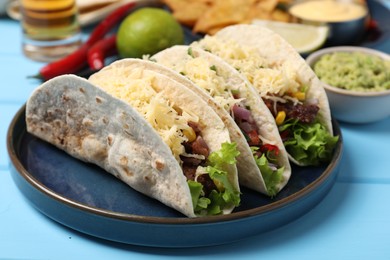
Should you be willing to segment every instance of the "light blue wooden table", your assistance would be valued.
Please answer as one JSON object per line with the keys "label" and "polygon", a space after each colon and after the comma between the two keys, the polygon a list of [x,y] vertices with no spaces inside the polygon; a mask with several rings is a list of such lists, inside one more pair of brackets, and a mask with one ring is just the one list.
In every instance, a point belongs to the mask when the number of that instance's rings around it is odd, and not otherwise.
{"label": "light blue wooden table", "polygon": [[[90,237],[67,228],[51,220],[33,208],[17,188],[10,175],[8,156],[6,148],[6,132],[10,122],[18,109],[23,105],[34,88],[38,86],[39,82],[26,78],[38,71],[42,64],[28,59],[22,55],[20,46],[21,38],[19,23],[6,17],[0,17],[0,24],[0,192],[0,259],[170,259],[174,258],[231,259],[353,259],[390,259],[390,118],[374,124],[364,125],[340,124],[344,138],[344,155],[336,183],[322,202],[304,216],[279,229],[231,244],[204,248],[180,249],[160,249],[120,244]],[[381,48],[390,53],[390,39],[381,43]]]}

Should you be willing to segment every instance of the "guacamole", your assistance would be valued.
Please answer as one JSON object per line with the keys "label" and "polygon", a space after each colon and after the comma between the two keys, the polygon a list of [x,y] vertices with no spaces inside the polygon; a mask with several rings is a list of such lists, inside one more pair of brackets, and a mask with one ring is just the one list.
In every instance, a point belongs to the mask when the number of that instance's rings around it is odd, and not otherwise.
{"label": "guacamole", "polygon": [[375,56],[360,52],[338,52],[336,53],[328,54],[324,55],[315,63],[313,68],[318,77],[324,82],[332,86],[344,89],[358,91],[382,91],[390,89],[390,61],[386,61],[376,56]]}

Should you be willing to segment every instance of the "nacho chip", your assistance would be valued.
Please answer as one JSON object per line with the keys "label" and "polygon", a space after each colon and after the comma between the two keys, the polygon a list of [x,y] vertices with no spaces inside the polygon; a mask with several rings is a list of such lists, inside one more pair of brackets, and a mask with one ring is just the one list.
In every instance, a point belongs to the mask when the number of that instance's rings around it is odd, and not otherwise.
{"label": "nacho chip", "polygon": [[290,16],[287,12],[277,8],[280,1],[281,0],[260,0],[253,6],[248,14],[246,22],[251,23],[254,19],[269,20],[281,21],[285,22],[289,22],[290,18]]}
{"label": "nacho chip", "polygon": [[211,29],[230,25],[239,23],[243,21],[248,13],[251,7],[256,0],[243,0],[239,1],[235,0],[216,0],[214,5],[206,12],[203,14],[195,25],[193,31],[196,32],[202,32],[206,33]]}
{"label": "nacho chip", "polygon": [[203,33],[212,35],[224,27],[235,24],[246,23],[251,23],[254,19],[271,20],[290,22],[290,15],[282,7],[290,3],[294,0],[207,0],[162,0],[172,11],[173,15],[177,21],[186,26],[192,27],[195,33]]}
{"label": "nacho chip", "polygon": [[199,19],[210,7],[210,0],[166,0],[162,1],[172,10],[173,15],[177,21],[184,25],[188,26],[193,27]]}
{"label": "nacho chip", "polygon": [[286,22],[290,22],[291,20],[291,15],[283,10],[276,9],[272,12],[271,17],[271,19],[275,21]]}
{"label": "nacho chip", "polygon": [[255,8],[259,8],[257,9],[262,10],[265,12],[270,13],[274,10],[275,10],[277,6],[279,1],[277,0],[261,0],[256,3]]}

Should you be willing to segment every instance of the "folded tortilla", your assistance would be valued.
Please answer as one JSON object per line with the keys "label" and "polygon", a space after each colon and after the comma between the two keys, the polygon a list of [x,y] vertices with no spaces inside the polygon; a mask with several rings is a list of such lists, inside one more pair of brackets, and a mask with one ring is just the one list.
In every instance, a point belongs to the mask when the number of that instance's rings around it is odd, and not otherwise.
{"label": "folded tortilla", "polygon": [[[180,80],[180,83],[194,91],[210,105],[224,121],[229,130],[231,139],[238,144],[239,154],[237,165],[240,185],[244,186],[270,196],[276,195],[287,183],[291,175],[291,169],[286,151],[277,129],[274,119],[262,100],[256,93],[251,84],[232,67],[221,58],[200,48],[185,46],[175,46],[164,50],[154,55],[150,59],[179,73],[181,76],[171,77]],[[235,109],[244,110],[239,112],[247,114],[254,121],[249,123],[234,114]],[[255,133],[256,144],[247,139],[251,131]],[[171,76],[172,72],[162,68],[159,73]],[[275,153],[271,155],[267,147],[275,149]],[[259,150],[264,150],[261,154]],[[260,159],[264,154],[264,158]]]}
{"label": "folded tortilla", "polygon": [[[234,155],[230,157],[230,162],[224,162],[217,166],[212,164],[211,157],[215,158],[226,146],[234,150],[234,144],[230,142],[229,134],[223,122],[213,110],[191,92],[175,81],[147,69],[146,65],[134,69],[131,74],[123,75],[117,71],[105,80],[101,85],[107,84],[106,88],[98,86],[91,81],[72,75],[59,76],[44,83],[31,94],[26,106],[26,117],[27,131],[67,152],[75,158],[98,165],[136,190],[160,201],[189,217],[218,214],[228,214],[238,205],[240,193]],[[183,172],[181,156],[206,157],[198,154],[187,154],[182,144],[189,141],[184,133],[189,130],[188,120],[198,125],[200,129],[199,135],[207,145],[210,151],[209,160],[197,168],[197,177],[206,174],[214,181],[212,194],[219,198],[225,196],[227,200],[218,205],[222,206],[209,212],[207,207],[199,209],[197,204],[201,199],[204,206],[208,200],[214,201],[209,195],[202,193],[202,187],[196,186],[198,196],[194,199],[192,187]],[[220,182],[205,170],[208,166],[211,170],[216,168],[222,172]],[[99,79],[100,75],[106,77],[110,67],[91,78]],[[129,85],[138,86],[140,91],[129,92]],[[150,119],[154,116],[160,116],[153,119],[155,123],[165,125],[162,127],[152,125]],[[160,110],[174,116],[163,117]],[[195,185],[200,183],[194,180]],[[132,103],[127,98],[131,97]]]}
{"label": "folded tortilla", "polygon": [[[207,36],[191,45],[202,48],[221,57],[247,78],[267,105],[278,125],[281,136],[291,161],[299,165],[317,165],[329,161],[338,138],[333,136],[333,131],[329,103],[324,89],[320,81],[298,52],[280,36],[272,31],[259,25],[238,25],[228,26],[212,36]],[[287,105],[291,108],[300,108],[293,111],[300,115],[303,120],[290,117],[289,113],[283,115],[278,108],[279,105]],[[318,109],[313,122],[310,118],[310,112],[316,105]]]}

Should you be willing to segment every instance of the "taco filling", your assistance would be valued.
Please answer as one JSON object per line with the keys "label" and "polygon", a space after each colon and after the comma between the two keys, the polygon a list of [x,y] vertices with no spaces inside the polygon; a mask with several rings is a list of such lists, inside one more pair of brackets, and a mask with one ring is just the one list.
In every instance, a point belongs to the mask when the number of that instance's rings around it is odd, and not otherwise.
{"label": "taco filling", "polygon": [[255,48],[241,45],[232,40],[228,42],[219,41],[217,38],[207,36],[198,43],[204,49],[221,57],[246,77],[255,88],[271,112],[274,117],[286,149],[291,156],[302,165],[317,165],[321,163],[329,161],[338,138],[331,135],[317,117],[320,109],[318,105],[318,100],[307,98],[307,94],[308,88],[301,82],[298,74],[294,67],[293,61],[288,60],[278,63],[270,63],[264,58],[259,53]]}
{"label": "taco filling", "polygon": [[172,68],[189,79],[211,96],[217,104],[228,112],[233,119],[245,137],[248,144],[251,148],[255,161],[263,177],[267,191],[270,196],[276,195],[279,190],[278,185],[282,182],[284,167],[280,165],[278,161],[279,149],[276,145],[269,144],[259,133],[258,126],[253,118],[251,108],[247,103],[245,97],[248,94],[243,95],[247,87],[243,81],[238,84],[233,77],[230,76],[230,72],[220,69],[218,64],[214,64],[205,57],[195,54],[190,46],[187,51],[188,56],[180,60],[175,63],[162,59],[159,62]]}
{"label": "taco filling", "polygon": [[163,94],[157,91],[154,86],[155,82],[155,76],[139,76],[143,73],[141,68],[139,71],[135,71],[133,75],[129,75],[129,80],[125,81],[120,80],[115,82],[115,77],[104,83],[100,82],[100,87],[110,94],[118,98],[127,102],[137,110],[155,130],[171,150],[173,155],[182,168],[183,172],[186,177],[191,193],[194,209],[196,215],[212,215],[221,214],[225,208],[236,206],[240,204],[240,194],[229,181],[226,165],[231,165],[235,164],[238,154],[235,143],[223,143],[220,150],[211,152],[206,142],[202,137],[202,130],[205,124],[191,111],[187,111],[166,99]]}
{"label": "taco filling", "polygon": [[281,181],[283,177],[283,173],[284,167],[279,165],[278,162],[279,148],[275,145],[264,143],[260,137],[258,132],[258,128],[254,121],[252,117],[249,109],[245,108],[238,103],[233,106],[231,111],[235,121],[247,140],[248,144],[251,148],[254,158],[263,178],[266,185],[268,194],[272,196],[276,195],[278,191],[277,186]]}

